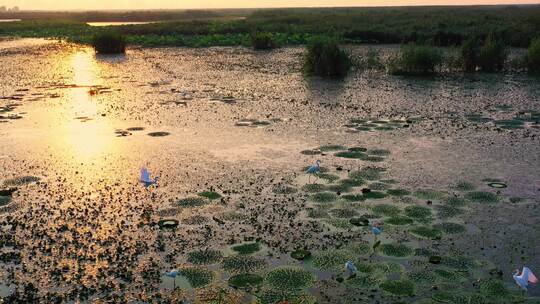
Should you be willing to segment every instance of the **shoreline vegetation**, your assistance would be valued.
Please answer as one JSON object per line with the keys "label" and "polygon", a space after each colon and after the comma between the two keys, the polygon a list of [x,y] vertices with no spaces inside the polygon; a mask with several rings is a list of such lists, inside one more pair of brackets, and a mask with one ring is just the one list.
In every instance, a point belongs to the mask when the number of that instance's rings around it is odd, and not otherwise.
{"label": "shoreline vegetation", "polygon": [[[96,46],[99,37],[115,38],[108,47],[123,53],[125,44],[146,47],[167,47],[176,46],[191,47],[236,46],[252,47],[257,50],[267,50],[282,46],[306,45],[309,50],[322,41],[326,42],[326,50],[315,59],[303,58],[310,65],[304,68],[312,74],[323,76],[344,76],[348,70],[348,64],[343,65],[346,71],[330,65],[347,59],[324,58],[325,54],[335,57],[339,51],[332,48],[347,44],[401,44],[401,49],[393,57],[382,60],[375,50],[368,52],[367,58],[349,58],[354,67],[366,69],[385,69],[388,73],[398,75],[431,75],[442,71],[485,72],[499,72],[507,70],[538,72],[540,28],[540,5],[502,5],[498,6],[418,7],[360,8],[310,8],[160,11],[102,12],[29,12],[11,13],[9,17],[23,20],[4,24],[0,28],[0,36],[12,37],[61,39],[71,42]],[[90,26],[86,22],[138,22],[142,21],[157,23],[96,27]],[[510,48],[531,48],[519,58],[508,59]],[[114,47],[114,40],[122,45]],[[327,65],[319,69],[316,64]]]}

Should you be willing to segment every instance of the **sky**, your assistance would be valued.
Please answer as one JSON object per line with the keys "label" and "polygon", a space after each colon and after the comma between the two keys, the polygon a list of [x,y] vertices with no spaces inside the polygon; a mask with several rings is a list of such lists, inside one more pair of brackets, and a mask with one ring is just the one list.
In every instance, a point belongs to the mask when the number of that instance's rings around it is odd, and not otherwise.
{"label": "sky", "polygon": [[498,4],[529,4],[540,3],[540,0],[460,0],[456,1],[446,0],[401,0],[395,1],[373,0],[260,0],[256,1],[244,0],[87,0],[83,1],[79,0],[0,0],[0,6],[4,5],[9,7],[18,6],[22,9],[29,10],[93,10],[116,9],[176,9],[203,8],[241,8],[264,7],[316,7],[339,6],[391,6],[414,5],[437,5]]}

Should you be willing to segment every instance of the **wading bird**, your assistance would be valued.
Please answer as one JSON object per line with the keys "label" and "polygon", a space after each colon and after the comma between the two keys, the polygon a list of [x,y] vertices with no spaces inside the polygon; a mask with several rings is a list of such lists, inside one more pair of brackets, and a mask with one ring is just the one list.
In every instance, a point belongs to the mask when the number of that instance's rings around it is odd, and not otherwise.
{"label": "wading bird", "polygon": [[168,272],[165,272],[165,275],[168,277],[173,278],[173,289],[176,289],[175,284],[176,277],[178,276],[179,272],[177,269],[174,269]]}
{"label": "wading bird", "polygon": [[527,287],[529,283],[533,283],[534,284],[538,282],[538,280],[536,277],[528,267],[523,267],[521,274],[519,276],[519,270],[516,269],[514,274],[513,277],[517,285],[522,289],[526,291],[527,291]]}
{"label": "wading bird", "polygon": [[315,164],[311,166],[307,169],[306,173],[310,174],[308,182],[310,183],[310,180],[311,174],[315,175],[320,172],[320,160],[317,160]]}
{"label": "wading bird", "polygon": [[347,271],[349,276],[352,277],[356,275],[357,269],[353,263],[354,262],[348,261],[347,261],[345,265],[345,267]]}
{"label": "wading bird", "polygon": [[145,187],[148,187],[152,185],[157,183],[158,179],[158,177],[156,177],[152,180],[150,176],[150,174],[147,168],[143,167],[140,171],[140,182],[144,184]]}

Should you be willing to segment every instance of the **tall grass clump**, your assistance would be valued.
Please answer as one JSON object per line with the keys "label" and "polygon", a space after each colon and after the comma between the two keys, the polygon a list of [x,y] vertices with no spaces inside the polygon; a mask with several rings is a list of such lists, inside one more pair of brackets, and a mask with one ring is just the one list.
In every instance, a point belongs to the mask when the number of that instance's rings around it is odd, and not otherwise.
{"label": "tall grass clump", "polygon": [[472,72],[476,71],[478,65],[479,55],[479,49],[476,39],[470,38],[463,42],[461,49],[461,56],[464,72]]}
{"label": "tall grass clump", "polygon": [[389,73],[396,75],[427,75],[434,74],[442,62],[442,55],[438,48],[426,45],[407,44],[402,46],[398,55],[390,60],[389,67]]}
{"label": "tall grass clump", "polygon": [[504,67],[505,62],[507,58],[507,50],[506,46],[503,41],[496,38],[493,34],[489,34],[485,40],[483,46],[480,48],[478,60],[478,64],[481,70],[485,72],[496,72],[501,71]]}
{"label": "tall grass clump", "polygon": [[92,38],[92,45],[98,54],[120,54],[125,53],[126,47],[126,42],[124,37],[120,33],[109,31],[105,32],[96,33]]}
{"label": "tall grass clump", "polygon": [[339,47],[337,43],[332,41],[317,41],[308,45],[304,61],[304,69],[307,74],[310,75],[326,77],[344,77],[349,71],[351,67],[351,61],[349,55]]}
{"label": "tall grass clump", "polygon": [[276,48],[278,45],[276,40],[273,34],[268,32],[256,32],[251,34],[251,41],[252,47],[256,50],[268,50]]}
{"label": "tall grass clump", "polygon": [[540,38],[535,38],[531,43],[528,49],[526,61],[529,72],[536,73],[540,73]]}

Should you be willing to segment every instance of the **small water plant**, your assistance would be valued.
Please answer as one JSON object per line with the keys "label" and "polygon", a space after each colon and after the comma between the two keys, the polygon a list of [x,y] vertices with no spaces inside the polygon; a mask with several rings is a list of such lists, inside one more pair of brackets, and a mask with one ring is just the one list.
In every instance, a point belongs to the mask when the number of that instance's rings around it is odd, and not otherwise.
{"label": "small water plant", "polygon": [[478,203],[495,203],[499,202],[499,197],[495,194],[490,192],[478,191],[473,191],[475,192],[470,192],[465,195],[465,198],[473,202]]}
{"label": "small water plant", "polygon": [[394,216],[385,220],[384,223],[392,225],[409,225],[413,223],[414,222],[412,218],[401,216]]}
{"label": "small water plant", "polygon": [[278,290],[297,291],[301,290],[306,289],[312,286],[315,281],[314,275],[310,272],[304,269],[299,267],[287,266],[281,266],[276,268],[275,268],[268,273],[265,278],[265,282],[273,288]]}
{"label": "small water plant", "polygon": [[197,267],[188,267],[190,268],[185,268],[180,271],[181,275],[185,277],[193,288],[199,288],[205,286],[209,284],[213,281],[214,276],[213,272],[205,268]]}
{"label": "small water plant", "polygon": [[309,250],[300,249],[293,251],[290,255],[293,259],[300,260],[304,260],[309,258],[310,256],[311,258],[311,253]]}
{"label": "small water plant", "polygon": [[438,229],[425,226],[420,226],[414,228],[410,230],[410,233],[421,238],[434,239],[440,239],[442,235],[442,232]]}
{"label": "small water plant", "polygon": [[378,180],[381,178],[381,174],[386,171],[386,169],[378,167],[367,167],[361,169],[357,171],[353,171],[349,173],[349,178],[354,179],[368,180],[372,181],[374,180]]}
{"label": "small water plant", "polygon": [[176,203],[179,207],[187,207],[187,208],[191,207],[195,207],[202,206],[208,203],[208,200],[204,198],[198,197],[189,197],[178,200]]}
{"label": "small water plant", "polygon": [[309,199],[314,202],[319,203],[329,203],[334,201],[337,199],[337,195],[333,193],[329,192],[320,192],[322,193],[317,193],[311,196],[310,197]]}
{"label": "small water plant", "polygon": [[532,73],[540,73],[540,37],[531,41],[530,45],[527,52],[526,59],[527,67],[529,72]]}
{"label": "small water plant", "polygon": [[406,280],[388,280],[380,284],[380,287],[385,291],[395,295],[404,296],[414,296],[415,294],[415,285],[412,281]]}
{"label": "small water plant", "polygon": [[389,189],[385,192],[388,194],[392,196],[406,196],[411,194],[411,192],[405,189]]}
{"label": "small water plant", "polygon": [[393,257],[397,257],[401,258],[409,256],[413,254],[413,250],[408,246],[403,244],[382,244],[378,247],[378,251],[384,255]]}
{"label": "small water plant", "polygon": [[126,49],[126,42],[124,37],[120,33],[112,31],[106,31],[97,33],[92,37],[92,41],[91,43],[97,54],[121,54],[125,53]]}
{"label": "small water plant", "polygon": [[262,285],[264,279],[260,276],[256,274],[248,273],[244,273],[246,274],[241,274],[235,275],[229,278],[228,283],[228,285],[234,288],[243,289],[249,289],[257,287],[261,285]]}
{"label": "small water plant", "polygon": [[401,211],[397,206],[395,206],[387,204],[380,204],[372,207],[372,212],[376,214],[379,214],[387,216],[394,216],[398,215]]}
{"label": "small water plant", "polygon": [[347,250],[328,250],[324,251],[319,251],[314,254],[312,259],[313,265],[317,268],[321,270],[334,270],[341,269],[346,262],[350,260],[354,260],[354,254]]}
{"label": "small water plant", "polygon": [[260,250],[260,244],[257,242],[251,242],[253,243],[249,243],[238,245],[232,246],[231,249],[236,252],[243,255],[250,254],[254,253]]}
{"label": "small water plant", "polygon": [[417,218],[421,219],[430,217],[432,213],[430,208],[424,207],[424,206],[413,205],[411,206],[407,206],[404,210],[406,215],[413,218]]}
{"label": "small water plant", "polygon": [[462,208],[460,208],[450,205],[436,205],[435,208],[437,212],[437,217],[441,219],[447,219],[452,218],[465,212]]}
{"label": "small water plant", "polygon": [[214,191],[204,191],[197,194],[200,196],[206,198],[210,200],[213,200],[221,198],[222,196],[218,193]]}
{"label": "small water plant", "polygon": [[434,225],[433,227],[442,231],[445,233],[452,234],[456,234],[465,232],[465,226],[464,226],[460,224],[449,222],[444,222]]}
{"label": "small water plant", "polygon": [[254,271],[259,270],[265,267],[266,263],[264,259],[258,258],[252,256],[246,255],[233,255],[235,256],[230,256],[223,259],[222,264],[223,269],[228,272],[233,273],[248,273]]}

